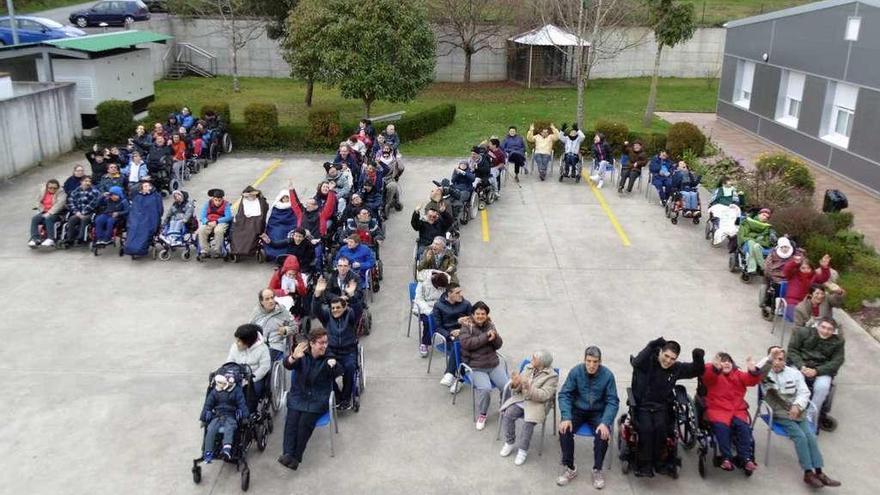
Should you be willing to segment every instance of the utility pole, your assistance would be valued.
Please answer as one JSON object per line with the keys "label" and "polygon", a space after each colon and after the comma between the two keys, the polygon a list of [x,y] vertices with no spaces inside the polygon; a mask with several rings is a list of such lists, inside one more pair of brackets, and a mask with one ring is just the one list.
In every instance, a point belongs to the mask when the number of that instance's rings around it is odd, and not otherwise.
{"label": "utility pole", "polygon": [[19,40],[14,10],[13,0],[6,0],[7,7],[9,15],[9,20],[12,34],[13,44],[19,44]]}

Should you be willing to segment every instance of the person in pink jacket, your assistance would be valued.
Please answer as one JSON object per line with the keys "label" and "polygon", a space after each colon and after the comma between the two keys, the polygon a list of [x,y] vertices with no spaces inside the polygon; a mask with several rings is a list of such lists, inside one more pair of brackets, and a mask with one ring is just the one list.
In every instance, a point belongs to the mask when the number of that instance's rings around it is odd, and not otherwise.
{"label": "person in pink jacket", "polygon": [[734,467],[731,445],[735,445],[737,455],[744,470],[749,474],[758,468],[754,460],[754,446],[747,403],[745,399],[747,388],[758,384],[761,380],[761,374],[754,361],[750,356],[747,360],[747,372],[738,368],[729,354],[719,351],[710,363],[706,364],[702,380],[707,392],[705,398],[706,409],[705,418],[710,424],[722,457],[721,469],[732,471]]}

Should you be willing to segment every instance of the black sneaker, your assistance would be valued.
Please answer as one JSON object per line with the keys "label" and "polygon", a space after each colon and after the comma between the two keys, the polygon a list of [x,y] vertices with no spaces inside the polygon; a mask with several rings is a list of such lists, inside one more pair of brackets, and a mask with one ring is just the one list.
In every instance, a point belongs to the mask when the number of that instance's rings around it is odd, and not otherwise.
{"label": "black sneaker", "polygon": [[349,400],[345,400],[336,405],[338,410],[343,411],[351,410],[353,406],[352,407],[352,402]]}
{"label": "black sneaker", "polygon": [[394,206],[395,210],[399,212],[403,210],[403,205],[399,202],[397,202]]}
{"label": "black sneaker", "polygon": [[647,468],[637,468],[634,473],[636,477],[654,478],[654,474],[653,469],[649,468],[645,467]]}
{"label": "black sneaker", "polygon": [[288,468],[295,470],[297,469],[299,463],[294,457],[290,455],[284,454],[278,458],[278,462]]}

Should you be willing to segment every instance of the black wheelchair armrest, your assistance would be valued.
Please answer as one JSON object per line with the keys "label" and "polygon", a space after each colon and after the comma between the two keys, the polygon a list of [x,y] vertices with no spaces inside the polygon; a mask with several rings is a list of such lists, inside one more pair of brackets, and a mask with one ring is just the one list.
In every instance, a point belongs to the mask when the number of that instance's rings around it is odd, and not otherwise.
{"label": "black wheelchair armrest", "polygon": [[626,402],[627,406],[633,408],[637,406],[635,398],[633,395],[632,391],[632,387],[627,387],[626,390]]}

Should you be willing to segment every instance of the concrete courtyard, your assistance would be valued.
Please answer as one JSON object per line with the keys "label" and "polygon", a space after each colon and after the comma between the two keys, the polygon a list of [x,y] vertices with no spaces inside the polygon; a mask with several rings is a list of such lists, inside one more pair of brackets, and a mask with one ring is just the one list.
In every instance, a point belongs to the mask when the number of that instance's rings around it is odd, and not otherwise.
{"label": "concrete courtyard", "polygon": [[[203,468],[203,483],[195,486],[190,475],[191,460],[199,455],[201,436],[198,420],[209,372],[224,362],[236,326],[245,323],[272,270],[249,259],[240,263],[131,260],[108,250],[97,259],[86,250],[34,251],[27,248],[26,230],[39,185],[52,176],[63,181],[79,158],[71,157],[0,186],[0,300],[1,370],[0,443],[3,453],[0,487],[9,494],[239,494],[239,477],[232,466],[217,462]],[[703,225],[669,224],[656,201],[646,202],[643,192],[620,198],[611,186],[597,192],[583,183],[540,182],[528,175],[518,187],[511,178],[499,203],[490,206],[484,226],[479,218],[464,228],[459,273],[468,300],[486,300],[504,342],[503,351],[511,368],[536,349],[549,349],[563,373],[582,360],[585,345],[599,344],[623,394],[631,379],[628,357],[658,335],[681,341],[686,361],[693,347],[728,351],[741,363],[750,355],[758,357],[777,339],[756,308],[757,284],[746,285],[727,271],[726,254],[703,241]],[[560,450],[549,421],[542,455],[538,455],[538,428],[527,464],[514,467],[512,458],[498,457],[496,394],[485,431],[474,431],[468,390],[453,407],[448,389],[440,386],[441,365],[426,374],[426,361],[418,357],[416,336],[405,338],[414,233],[408,224],[412,208],[427,200],[431,180],[449,174],[456,160],[411,159],[402,180],[404,212],[394,214],[387,224],[385,279],[373,305],[374,331],[365,340],[368,381],[361,412],[341,414],[334,459],[329,456],[328,429],[316,429],[298,472],[278,465],[283,427],[283,410],[265,452],[251,451],[251,492],[263,494],[383,493],[589,493],[590,439],[577,439],[576,458],[581,474],[568,488],[556,488]],[[872,439],[880,408],[878,343],[848,322],[847,362],[840,374],[834,412],[840,423],[838,431],[819,436],[828,473],[844,482],[835,493],[874,493],[876,459],[880,449]],[[807,493],[790,441],[774,436],[769,467],[765,463],[766,427],[755,427],[759,470],[751,479],[710,467],[706,480],[698,477],[696,452],[683,452],[682,477],[644,480],[622,475],[617,458],[607,476],[607,493]],[[313,190],[323,171],[321,156],[235,155],[221,160],[193,178],[186,188],[202,205],[208,188],[221,187],[232,197],[280,161],[259,187],[270,200],[292,177],[301,195]]]}

